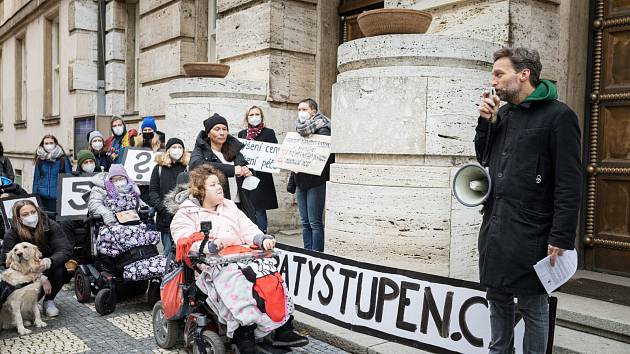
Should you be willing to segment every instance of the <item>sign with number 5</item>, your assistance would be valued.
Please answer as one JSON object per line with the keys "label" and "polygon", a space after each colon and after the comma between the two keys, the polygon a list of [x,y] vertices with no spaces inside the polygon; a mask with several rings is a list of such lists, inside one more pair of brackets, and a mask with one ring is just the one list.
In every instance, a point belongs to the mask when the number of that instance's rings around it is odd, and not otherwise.
{"label": "sign with number 5", "polygon": [[94,174],[83,173],[80,177],[70,174],[60,174],[58,181],[57,215],[57,220],[82,220],[87,217],[88,207],[87,198],[92,187],[90,180]]}

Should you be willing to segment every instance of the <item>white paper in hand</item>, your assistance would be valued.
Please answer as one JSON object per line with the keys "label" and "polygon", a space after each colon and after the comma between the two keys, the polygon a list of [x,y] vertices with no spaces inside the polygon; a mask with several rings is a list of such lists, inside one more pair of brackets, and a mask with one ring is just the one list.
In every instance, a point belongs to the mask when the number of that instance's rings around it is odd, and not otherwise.
{"label": "white paper in hand", "polygon": [[550,261],[550,257],[549,255],[533,266],[541,282],[545,289],[549,294],[559,287],[571,278],[576,272],[578,263],[577,256],[577,252],[574,250],[565,250],[562,256],[558,256],[554,267],[551,266]]}
{"label": "white paper in hand", "polygon": [[247,176],[249,177],[245,177],[243,181],[242,188],[243,188],[250,191],[256,189],[260,181],[260,179],[254,176]]}

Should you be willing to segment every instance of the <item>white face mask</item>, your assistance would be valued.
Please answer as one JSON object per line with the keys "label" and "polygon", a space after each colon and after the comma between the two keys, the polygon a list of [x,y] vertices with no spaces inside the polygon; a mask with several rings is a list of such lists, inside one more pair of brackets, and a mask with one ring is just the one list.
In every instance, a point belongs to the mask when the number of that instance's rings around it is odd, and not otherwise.
{"label": "white face mask", "polygon": [[310,118],[310,114],[308,112],[304,111],[300,111],[299,113],[298,111],[298,116],[299,120],[304,121],[308,120]]}
{"label": "white face mask", "polygon": [[254,127],[259,125],[262,121],[262,117],[259,115],[251,115],[253,116],[248,116],[248,123],[252,126]]}
{"label": "white face mask", "polygon": [[183,149],[177,148],[173,148],[169,149],[169,155],[175,160],[179,160],[183,155]]}
{"label": "white face mask", "polygon": [[99,151],[101,150],[103,146],[103,142],[97,141],[98,142],[94,142],[92,143],[92,147],[95,151]]}
{"label": "white face mask", "polygon": [[113,183],[119,193],[125,193],[127,188],[127,181],[123,180],[119,180],[114,182]]}
{"label": "white face mask", "polygon": [[22,223],[27,226],[31,228],[35,228],[37,226],[38,222],[38,214],[34,214],[26,217],[22,218]]}
{"label": "white face mask", "polygon": [[44,147],[45,151],[50,152],[54,150],[56,145],[53,143],[47,143],[49,144],[44,144]]}
{"label": "white face mask", "polygon": [[83,163],[81,167],[84,172],[92,173],[95,169],[96,165],[93,163]]}
{"label": "white face mask", "polygon": [[122,126],[115,126],[117,127],[112,128],[113,133],[117,136],[118,136],[122,135],[124,131],[124,127]]}

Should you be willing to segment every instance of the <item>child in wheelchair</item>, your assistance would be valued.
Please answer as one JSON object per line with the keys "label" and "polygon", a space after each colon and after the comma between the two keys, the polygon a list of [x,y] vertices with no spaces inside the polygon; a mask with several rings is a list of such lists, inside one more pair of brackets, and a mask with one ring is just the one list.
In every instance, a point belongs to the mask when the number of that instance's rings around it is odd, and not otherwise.
{"label": "child in wheelchair", "polygon": [[[272,236],[264,235],[250,219],[230,200],[224,199],[222,186],[226,180],[223,174],[209,165],[202,165],[191,172],[187,190],[177,194],[175,200],[179,207],[171,224],[171,232],[177,245],[176,260],[185,261],[196,269],[194,284],[205,296],[205,304],[221,326],[227,337],[231,338],[236,354],[260,353],[256,343],[267,337],[273,346],[283,347],[302,346],[308,344],[308,339],[295,332],[292,325],[293,303],[285,283],[276,269],[276,259],[269,257],[253,256],[252,249],[272,251],[276,242]],[[201,226],[210,221],[213,227],[204,241],[204,233],[200,232]],[[225,253],[235,252],[240,253],[250,253],[248,257],[229,256]],[[217,260],[210,263],[209,259]]]}
{"label": "child in wheelchair", "polygon": [[95,242],[96,255],[93,266],[87,267],[80,266],[78,274],[79,279],[75,278],[75,290],[79,301],[87,301],[91,292],[98,292],[95,303],[97,311],[101,314],[107,314],[113,312],[116,302],[116,284],[136,282],[141,286],[146,286],[146,280],[157,280],[149,283],[149,302],[151,306],[159,299],[157,295],[151,296],[151,285],[163,276],[167,260],[157,252],[157,244],[160,240],[160,232],[149,230],[144,216],[149,208],[143,208],[138,187],[127,175],[122,165],[115,164],[110,166],[110,171],[97,174],[91,180],[93,185],[88,202],[89,220],[99,220],[93,223],[92,230],[96,235],[92,238]]}

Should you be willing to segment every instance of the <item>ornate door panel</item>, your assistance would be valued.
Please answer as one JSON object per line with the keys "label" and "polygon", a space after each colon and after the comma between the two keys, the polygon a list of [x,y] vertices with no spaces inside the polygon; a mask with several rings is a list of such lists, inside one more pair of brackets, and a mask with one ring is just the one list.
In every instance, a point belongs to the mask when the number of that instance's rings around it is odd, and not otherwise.
{"label": "ornate door panel", "polygon": [[630,276],[630,0],[595,0],[595,14],[593,24],[591,95],[590,120],[586,138],[588,164],[587,169],[586,218],[584,239],[586,268]]}

